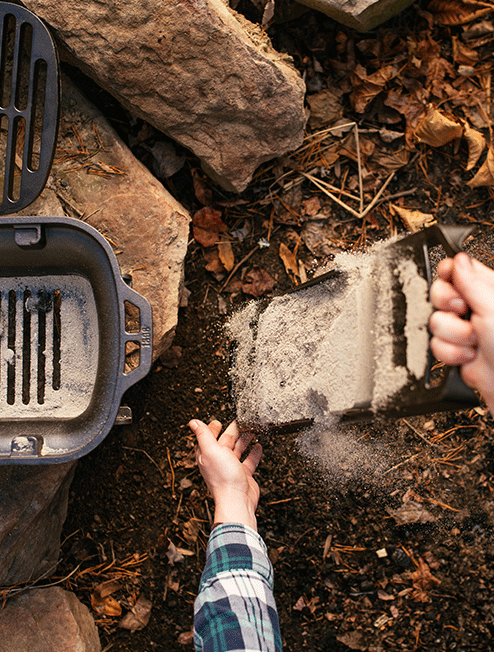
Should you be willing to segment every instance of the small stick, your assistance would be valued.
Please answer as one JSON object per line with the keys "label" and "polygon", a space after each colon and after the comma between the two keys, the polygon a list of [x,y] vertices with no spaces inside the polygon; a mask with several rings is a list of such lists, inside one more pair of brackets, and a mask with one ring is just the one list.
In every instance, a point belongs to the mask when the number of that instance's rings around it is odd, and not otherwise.
{"label": "small stick", "polygon": [[249,253],[240,261],[235,266],[220,289],[219,292],[220,293],[224,290],[233,276],[242,264],[248,260],[258,249],[258,245],[256,245],[254,249]]}
{"label": "small stick", "polygon": [[156,462],[145,450],[141,449],[133,448],[123,445],[122,448],[133,451],[142,453],[155,465],[159,472],[162,477],[163,477],[163,473],[159,466]]}
{"label": "small stick", "polygon": [[402,466],[419,456],[422,453],[417,453],[390,468],[383,473],[383,475],[385,475]]}
{"label": "small stick", "polygon": [[393,171],[383,185],[369,205],[366,208],[359,216],[361,218],[368,214],[374,207],[377,203],[379,199],[390,182],[394,178],[395,172]]}
{"label": "small stick", "polygon": [[359,182],[360,206],[360,211],[362,214],[364,209],[363,186],[363,177],[362,172],[361,157],[359,139],[359,133],[358,126],[355,122],[354,131],[355,129],[355,137],[357,153],[358,174]]}
{"label": "small stick", "polygon": [[175,474],[171,458],[170,452],[168,446],[166,449],[168,461],[169,462],[172,478],[171,488],[172,490],[172,498],[176,498],[175,491]]}

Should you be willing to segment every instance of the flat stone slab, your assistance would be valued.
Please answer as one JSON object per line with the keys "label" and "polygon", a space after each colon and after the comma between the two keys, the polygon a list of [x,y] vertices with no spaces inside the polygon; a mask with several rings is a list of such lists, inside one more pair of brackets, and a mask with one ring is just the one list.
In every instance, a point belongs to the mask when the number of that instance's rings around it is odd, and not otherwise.
{"label": "flat stone slab", "polygon": [[49,179],[41,197],[17,215],[69,216],[84,220],[105,236],[115,252],[122,273],[130,273],[133,280],[133,288],[150,301],[153,314],[153,356],[156,360],[171,344],[177,323],[183,283],[184,263],[188,241],[190,216],[184,207],[168,193],[164,187],[132,153],[101,114],[65,75],[62,80],[62,101],[60,127],[55,159]]}
{"label": "flat stone slab", "polygon": [[302,142],[306,119],[304,107],[305,85],[289,57],[276,51],[263,30],[229,8],[225,0],[176,0],[172,2],[157,0],[127,0],[120,2],[57,0],[24,0],[23,4],[51,26],[62,56],[118,99],[129,110],[192,151],[201,161],[205,171],[227,189],[240,192],[245,189],[257,167],[264,162],[297,148]]}
{"label": "flat stone slab", "polygon": [[322,12],[340,23],[348,26],[361,32],[369,31],[405,9],[412,4],[413,0],[297,0],[299,2]]}
{"label": "flat stone slab", "polygon": [[58,587],[33,589],[9,600],[0,612],[0,652],[102,652],[96,625],[88,609],[73,594]]}

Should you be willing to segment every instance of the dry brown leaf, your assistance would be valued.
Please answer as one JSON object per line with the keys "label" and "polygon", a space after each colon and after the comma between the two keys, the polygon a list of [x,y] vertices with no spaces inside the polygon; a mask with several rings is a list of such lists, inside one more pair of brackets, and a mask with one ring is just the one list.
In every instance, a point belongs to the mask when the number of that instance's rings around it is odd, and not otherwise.
{"label": "dry brown leaf", "polygon": [[194,193],[199,202],[204,206],[209,206],[212,201],[212,190],[207,184],[202,174],[197,168],[192,171],[193,184],[194,188]]}
{"label": "dry brown leaf", "polygon": [[228,228],[221,219],[222,215],[220,211],[206,207],[197,211],[193,217],[193,237],[198,243],[205,247],[213,247],[219,242],[219,234],[228,230]]}
{"label": "dry brown leaf", "polygon": [[454,36],[452,37],[453,53],[453,57],[454,61],[460,65],[473,66],[478,62],[480,56],[478,51],[469,47],[462,42],[458,37]]}
{"label": "dry brown leaf", "polygon": [[357,650],[364,651],[368,649],[368,645],[364,633],[358,630],[354,630],[341,635],[337,635],[336,639],[348,648],[353,650]]}
{"label": "dry brown leaf", "polygon": [[474,168],[478,161],[485,147],[486,143],[485,139],[482,133],[474,129],[465,120],[464,125],[464,135],[467,141],[469,154],[466,170],[470,170]]}
{"label": "dry brown leaf", "polygon": [[389,514],[395,521],[397,525],[403,525],[413,523],[420,523],[435,522],[436,518],[420,504],[416,502],[408,502],[396,510],[389,508],[387,510]]}
{"label": "dry brown leaf", "polygon": [[131,610],[131,611],[126,614],[119,623],[119,627],[129,630],[132,632],[142,630],[148,624],[153,604],[143,596],[141,595]]}
{"label": "dry brown leaf", "polygon": [[426,214],[416,210],[411,210],[395,205],[391,205],[392,209],[397,213],[407,230],[413,233],[419,231],[423,228],[431,225],[435,223],[434,215]]}
{"label": "dry brown leaf", "polygon": [[463,126],[456,118],[447,116],[433,106],[429,106],[425,118],[420,122],[415,130],[414,135],[421,142],[427,144],[433,147],[440,147],[455,139],[460,138],[463,134]]}
{"label": "dry brown leaf", "polygon": [[121,605],[113,598],[111,594],[117,591],[121,588],[121,584],[113,579],[98,585],[93,592],[91,596],[91,605],[93,610],[100,615],[103,615],[113,617],[120,616],[122,612]]}
{"label": "dry brown leaf", "polygon": [[266,28],[274,17],[275,9],[275,0],[268,0],[264,8],[262,20],[262,28]]}
{"label": "dry brown leaf", "polygon": [[432,0],[428,6],[428,11],[434,15],[434,21],[446,25],[458,25],[467,23],[491,12],[493,8],[491,4],[474,0]]}
{"label": "dry brown leaf", "polygon": [[254,266],[247,273],[244,278],[244,282],[242,283],[241,288],[244,293],[258,298],[268,292],[272,291],[277,282],[263,269],[258,266]]}
{"label": "dry brown leaf", "polygon": [[343,114],[343,108],[341,100],[338,96],[328,89],[323,89],[317,93],[307,96],[307,101],[309,105],[310,109],[309,125],[314,130],[322,129],[334,124]]}
{"label": "dry brown leaf", "polygon": [[417,570],[411,573],[411,577],[413,584],[414,590],[411,594],[411,597],[418,602],[428,602],[431,601],[427,592],[435,585],[441,584],[441,580],[432,575],[428,564],[424,560],[423,558],[419,558]]}
{"label": "dry brown leaf", "polygon": [[184,645],[191,647],[193,643],[193,630],[189,631],[183,632],[179,635],[177,640],[180,645]]}
{"label": "dry brown leaf", "polygon": [[203,250],[203,254],[205,262],[205,269],[211,273],[217,280],[221,280],[225,274],[225,269],[221,261],[219,256],[219,252],[217,247],[210,247]]}
{"label": "dry brown leaf", "polygon": [[471,188],[482,186],[494,186],[494,151],[492,147],[489,147],[486,159],[483,164],[474,177],[474,178],[469,181],[467,185]]}
{"label": "dry brown leaf", "polygon": [[168,549],[166,553],[169,563],[172,567],[176,563],[181,563],[184,559],[183,555],[179,548],[177,548],[170,540]]}
{"label": "dry brown leaf", "polygon": [[201,527],[199,522],[195,519],[191,519],[184,524],[182,533],[185,540],[189,543],[196,543],[197,539]]}
{"label": "dry brown leaf", "polygon": [[294,276],[299,277],[299,266],[296,254],[297,248],[292,252],[282,241],[279,250],[279,255],[284,264],[286,272]]}
{"label": "dry brown leaf", "polygon": [[233,269],[235,264],[235,260],[231,242],[228,238],[221,234],[220,239],[218,246],[218,250],[219,258],[228,273]]}
{"label": "dry brown leaf", "polygon": [[361,64],[357,64],[350,77],[353,89],[350,98],[352,104],[357,112],[363,113],[368,105],[384,88],[387,82],[392,78],[395,73],[393,66],[389,65],[384,67],[369,76],[365,69]]}

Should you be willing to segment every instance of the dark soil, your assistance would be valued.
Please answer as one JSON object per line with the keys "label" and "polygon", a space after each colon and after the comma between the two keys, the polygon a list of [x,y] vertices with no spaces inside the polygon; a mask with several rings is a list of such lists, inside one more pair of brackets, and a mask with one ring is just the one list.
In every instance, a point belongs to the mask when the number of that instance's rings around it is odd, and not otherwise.
{"label": "dark soil", "polygon": [[[259,437],[265,452],[256,477],[262,489],[257,522],[275,567],[275,590],[285,650],[339,651],[494,650],[494,505],[492,420],[482,407],[477,410],[419,417],[356,427],[370,457],[365,464],[351,459],[331,474],[300,453],[296,436]],[[78,463],[65,527],[59,575],[74,574],[64,582],[88,607],[97,584],[118,578],[121,588],[112,594],[126,613],[141,594],[153,604],[149,623],[140,631],[131,632],[118,626],[121,617],[96,614],[103,649],[115,652],[190,650],[193,606],[205,557],[205,548],[210,527],[212,503],[194,463],[194,441],[186,425],[190,418],[217,419],[226,424],[235,416],[228,389],[228,346],[221,329],[227,313],[250,297],[220,291],[223,282],[205,270],[204,249],[191,239],[186,261],[185,284],[190,293],[187,307],[181,308],[174,347],[181,347],[181,357],[156,362],[149,376],[125,395],[134,415],[133,425],[113,429],[102,445]],[[389,194],[417,188],[406,206],[438,215],[445,223],[479,223],[474,250],[487,263],[494,256],[491,190],[487,188],[472,190],[465,185],[471,174],[464,170],[464,153],[451,146],[421,150],[421,159],[399,170],[389,187]],[[230,228],[246,220],[251,234],[233,248],[238,262],[268,233],[271,206],[250,211],[242,206],[225,208],[225,194],[211,184],[215,206],[223,206],[223,218]],[[362,247],[389,234],[390,222],[383,210],[376,210],[363,222],[335,207],[332,217],[336,237]],[[278,255],[280,241],[291,246],[298,226],[275,222],[268,247],[258,249],[238,272],[238,277],[256,264],[277,280],[276,291],[293,285]],[[311,25],[334,32],[341,28],[309,11],[302,19],[273,29],[273,40],[292,43],[299,66],[307,49]],[[200,208],[192,190],[191,171],[196,163],[190,159],[188,169],[173,179],[170,188],[192,212]],[[265,175],[259,174],[242,198],[250,202],[264,193]],[[419,20],[412,9],[390,26],[398,30]],[[385,471],[374,474],[373,459],[386,456]],[[170,544],[189,552],[178,561],[172,557]],[[315,258],[301,245],[300,254],[310,268]],[[444,28],[443,41],[449,43],[450,32]],[[305,198],[313,191],[304,185]]]}

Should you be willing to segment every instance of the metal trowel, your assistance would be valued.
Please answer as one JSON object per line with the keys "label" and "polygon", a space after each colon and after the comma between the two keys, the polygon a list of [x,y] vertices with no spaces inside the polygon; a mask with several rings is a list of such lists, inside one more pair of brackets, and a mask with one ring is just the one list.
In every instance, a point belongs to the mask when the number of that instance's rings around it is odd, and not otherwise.
{"label": "metal trowel", "polygon": [[[435,262],[445,256],[453,256],[462,250],[465,239],[475,231],[475,227],[436,224],[419,232],[386,243],[380,261],[369,284],[369,297],[363,299],[372,302],[375,321],[379,321],[381,310],[389,311],[388,335],[391,343],[389,350],[397,369],[405,369],[400,387],[385,400],[376,401],[375,396],[382,353],[376,345],[379,327],[371,323],[365,328],[361,348],[365,350],[361,363],[369,365],[369,372],[362,375],[368,382],[351,406],[334,410],[328,405],[329,415],[341,423],[351,423],[381,419],[393,419],[407,416],[471,408],[479,404],[478,395],[462,381],[459,368],[440,365],[434,359],[429,347],[428,318],[422,318],[422,334],[419,338],[408,323],[416,317],[411,309],[408,295],[416,290],[404,287],[404,274],[399,271],[412,264],[416,276],[423,285],[427,303]],[[311,414],[297,419],[254,422],[242,421],[242,416],[238,415],[237,420],[241,429],[269,430],[279,432],[294,432],[310,426],[315,421]],[[345,273],[336,269],[315,277],[291,290],[286,294],[301,293],[308,288],[324,283],[330,289],[333,282],[336,291],[338,279]],[[391,270],[386,296],[380,295],[378,278],[386,270]],[[419,371],[415,370],[410,358],[412,350],[421,362]],[[258,315],[262,314],[270,302],[260,301]],[[237,388],[233,379],[232,393],[236,403]],[[241,363],[233,353],[232,368]],[[331,293],[326,300],[331,301]]]}

